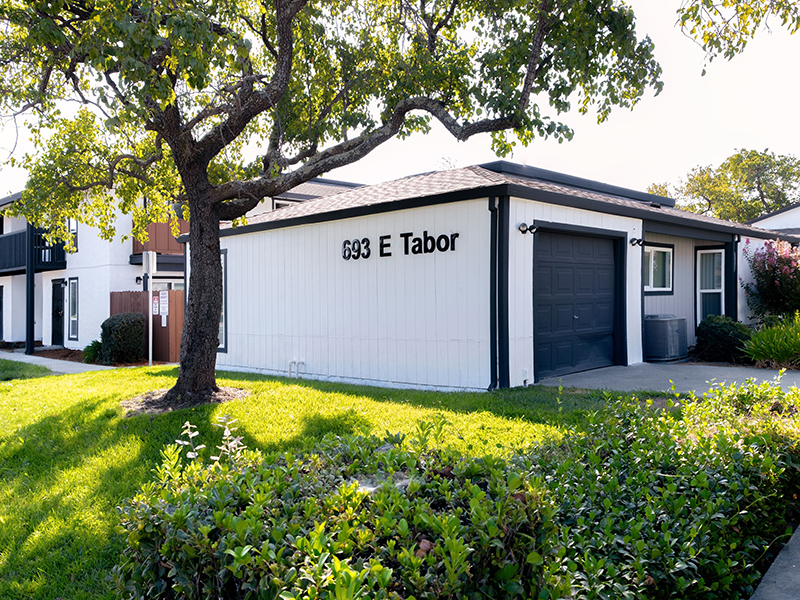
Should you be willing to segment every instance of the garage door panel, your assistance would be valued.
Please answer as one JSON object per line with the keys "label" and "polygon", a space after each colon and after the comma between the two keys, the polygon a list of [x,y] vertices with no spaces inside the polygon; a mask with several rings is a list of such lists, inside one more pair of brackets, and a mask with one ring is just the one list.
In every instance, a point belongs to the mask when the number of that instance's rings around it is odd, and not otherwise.
{"label": "garage door panel", "polygon": [[574,310],[572,304],[568,305],[557,305],[555,308],[555,317],[553,329],[553,334],[572,333],[574,329]]}
{"label": "garage door panel", "polygon": [[615,291],[614,240],[604,238],[540,231],[536,236],[534,291],[534,336],[535,366],[537,378],[559,375],[614,364]]}

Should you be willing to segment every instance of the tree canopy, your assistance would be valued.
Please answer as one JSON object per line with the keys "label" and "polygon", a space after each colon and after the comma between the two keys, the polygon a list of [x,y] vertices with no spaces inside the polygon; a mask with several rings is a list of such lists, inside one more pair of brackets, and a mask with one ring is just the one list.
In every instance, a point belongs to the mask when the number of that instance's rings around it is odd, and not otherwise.
{"label": "tree canopy", "polygon": [[676,198],[676,206],[689,211],[743,223],[784,207],[800,200],[800,160],[791,155],[778,155],[768,150],[762,152],[742,149],[736,152],[717,167],[709,166],[699,166],[691,170],[683,180],[673,185],[665,183],[651,185],[648,189],[649,193]]}
{"label": "tree canopy", "polygon": [[685,33],[699,42],[707,53],[709,61],[719,54],[729,59],[743,51],[749,41],[759,30],[777,24],[792,33],[797,32],[800,27],[800,4],[795,0],[683,0],[679,13],[679,23]]}
{"label": "tree canopy", "polygon": [[[74,216],[112,235],[114,208],[135,216],[135,233],[142,233],[148,221],[169,219],[170,205],[179,203],[190,220],[191,266],[190,293],[181,354],[181,377],[192,378],[191,390],[214,388],[215,327],[221,310],[221,268],[219,262],[219,222],[239,218],[261,201],[335,168],[355,162],[392,137],[427,131],[434,118],[459,140],[490,132],[494,151],[506,156],[516,142],[527,144],[537,137],[571,138],[573,132],[557,117],[575,105],[605,121],[613,107],[633,107],[648,88],[661,91],[660,71],[650,38],[637,36],[633,11],[619,0],[417,0],[49,0],[0,0],[0,110],[26,121],[37,151],[21,159],[31,178],[15,210],[32,222],[63,232],[63,217]],[[203,357],[202,368],[189,367],[193,356]]]}

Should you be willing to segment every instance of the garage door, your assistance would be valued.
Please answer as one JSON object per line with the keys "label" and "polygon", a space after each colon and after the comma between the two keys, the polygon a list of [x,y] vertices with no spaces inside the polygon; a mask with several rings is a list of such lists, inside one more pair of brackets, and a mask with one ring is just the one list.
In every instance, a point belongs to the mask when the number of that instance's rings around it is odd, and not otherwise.
{"label": "garage door", "polygon": [[540,232],[536,235],[534,271],[534,338],[535,350],[534,363],[537,379],[565,374],[614,364],[615,267],[614,252],[614,241],[610,239],[551,232]]}

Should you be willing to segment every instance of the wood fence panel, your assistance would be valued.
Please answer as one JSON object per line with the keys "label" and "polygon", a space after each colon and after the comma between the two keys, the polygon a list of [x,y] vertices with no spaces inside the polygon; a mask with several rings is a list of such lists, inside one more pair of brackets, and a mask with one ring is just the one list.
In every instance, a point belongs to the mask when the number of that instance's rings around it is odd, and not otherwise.
{"label": "wood fence panel", "polygon": [[[153,360],[163,362],[179,362],[180,343],[184,320],[184,290],[170,290],[168,294],[169,304],[169,314],[166,319],[166,326],[162,326],[162,316],[153,314]],[[111,293],[111,315],[118,314],[124,312],[132,312],[141,314],[148,318],[148,312],[152,306],[152,297],[158,297],[159,292],[133,291]],[[148,337],[148,329],[146,320],[145,329],[143,355],[147,357]]]}

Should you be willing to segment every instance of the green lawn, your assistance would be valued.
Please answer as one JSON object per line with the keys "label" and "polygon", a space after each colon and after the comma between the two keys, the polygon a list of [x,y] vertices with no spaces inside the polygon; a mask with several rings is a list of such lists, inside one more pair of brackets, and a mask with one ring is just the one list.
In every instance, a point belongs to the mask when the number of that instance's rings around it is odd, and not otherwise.
{"label": "green lawn", "polygon": [[0,359],[0,381],[7,381],[15,379],[26,379],[40,377],[53,373],[45,367],[11,360]]}
{"label": "green lawn", "polygon": [[117,521],[116,508],[152,477],[152,469],[160,462],[159,450],[179,437],[182,424],[188,419],[200,429],[200,440],[212,449],[222,435],[212,424],[224,413],[238,419],[239,431],[249,447],[270,450],[289,448],[330,433],[413,431],[417,422],[443,416],[453,425],[448,428],[449,441],[480,454],[522,447],[549,439],[559,439],[567,425],[580,426],[587,411],[599,408],[604,400],[601,393],[564,393],[559,403],[557,389],[533,388],[487,393],[439,393],[362,387],[304,381],[296,381],[227,373],[219,384],[250,389],[250,398],[157,416],[124,417],[119,402],[153,389],[169,387],[177,374],[173,368],[139,368],[0,383],[0,598],[82,599],[115,598],[109,574],[119,555],[122,539],[113,531]]}

